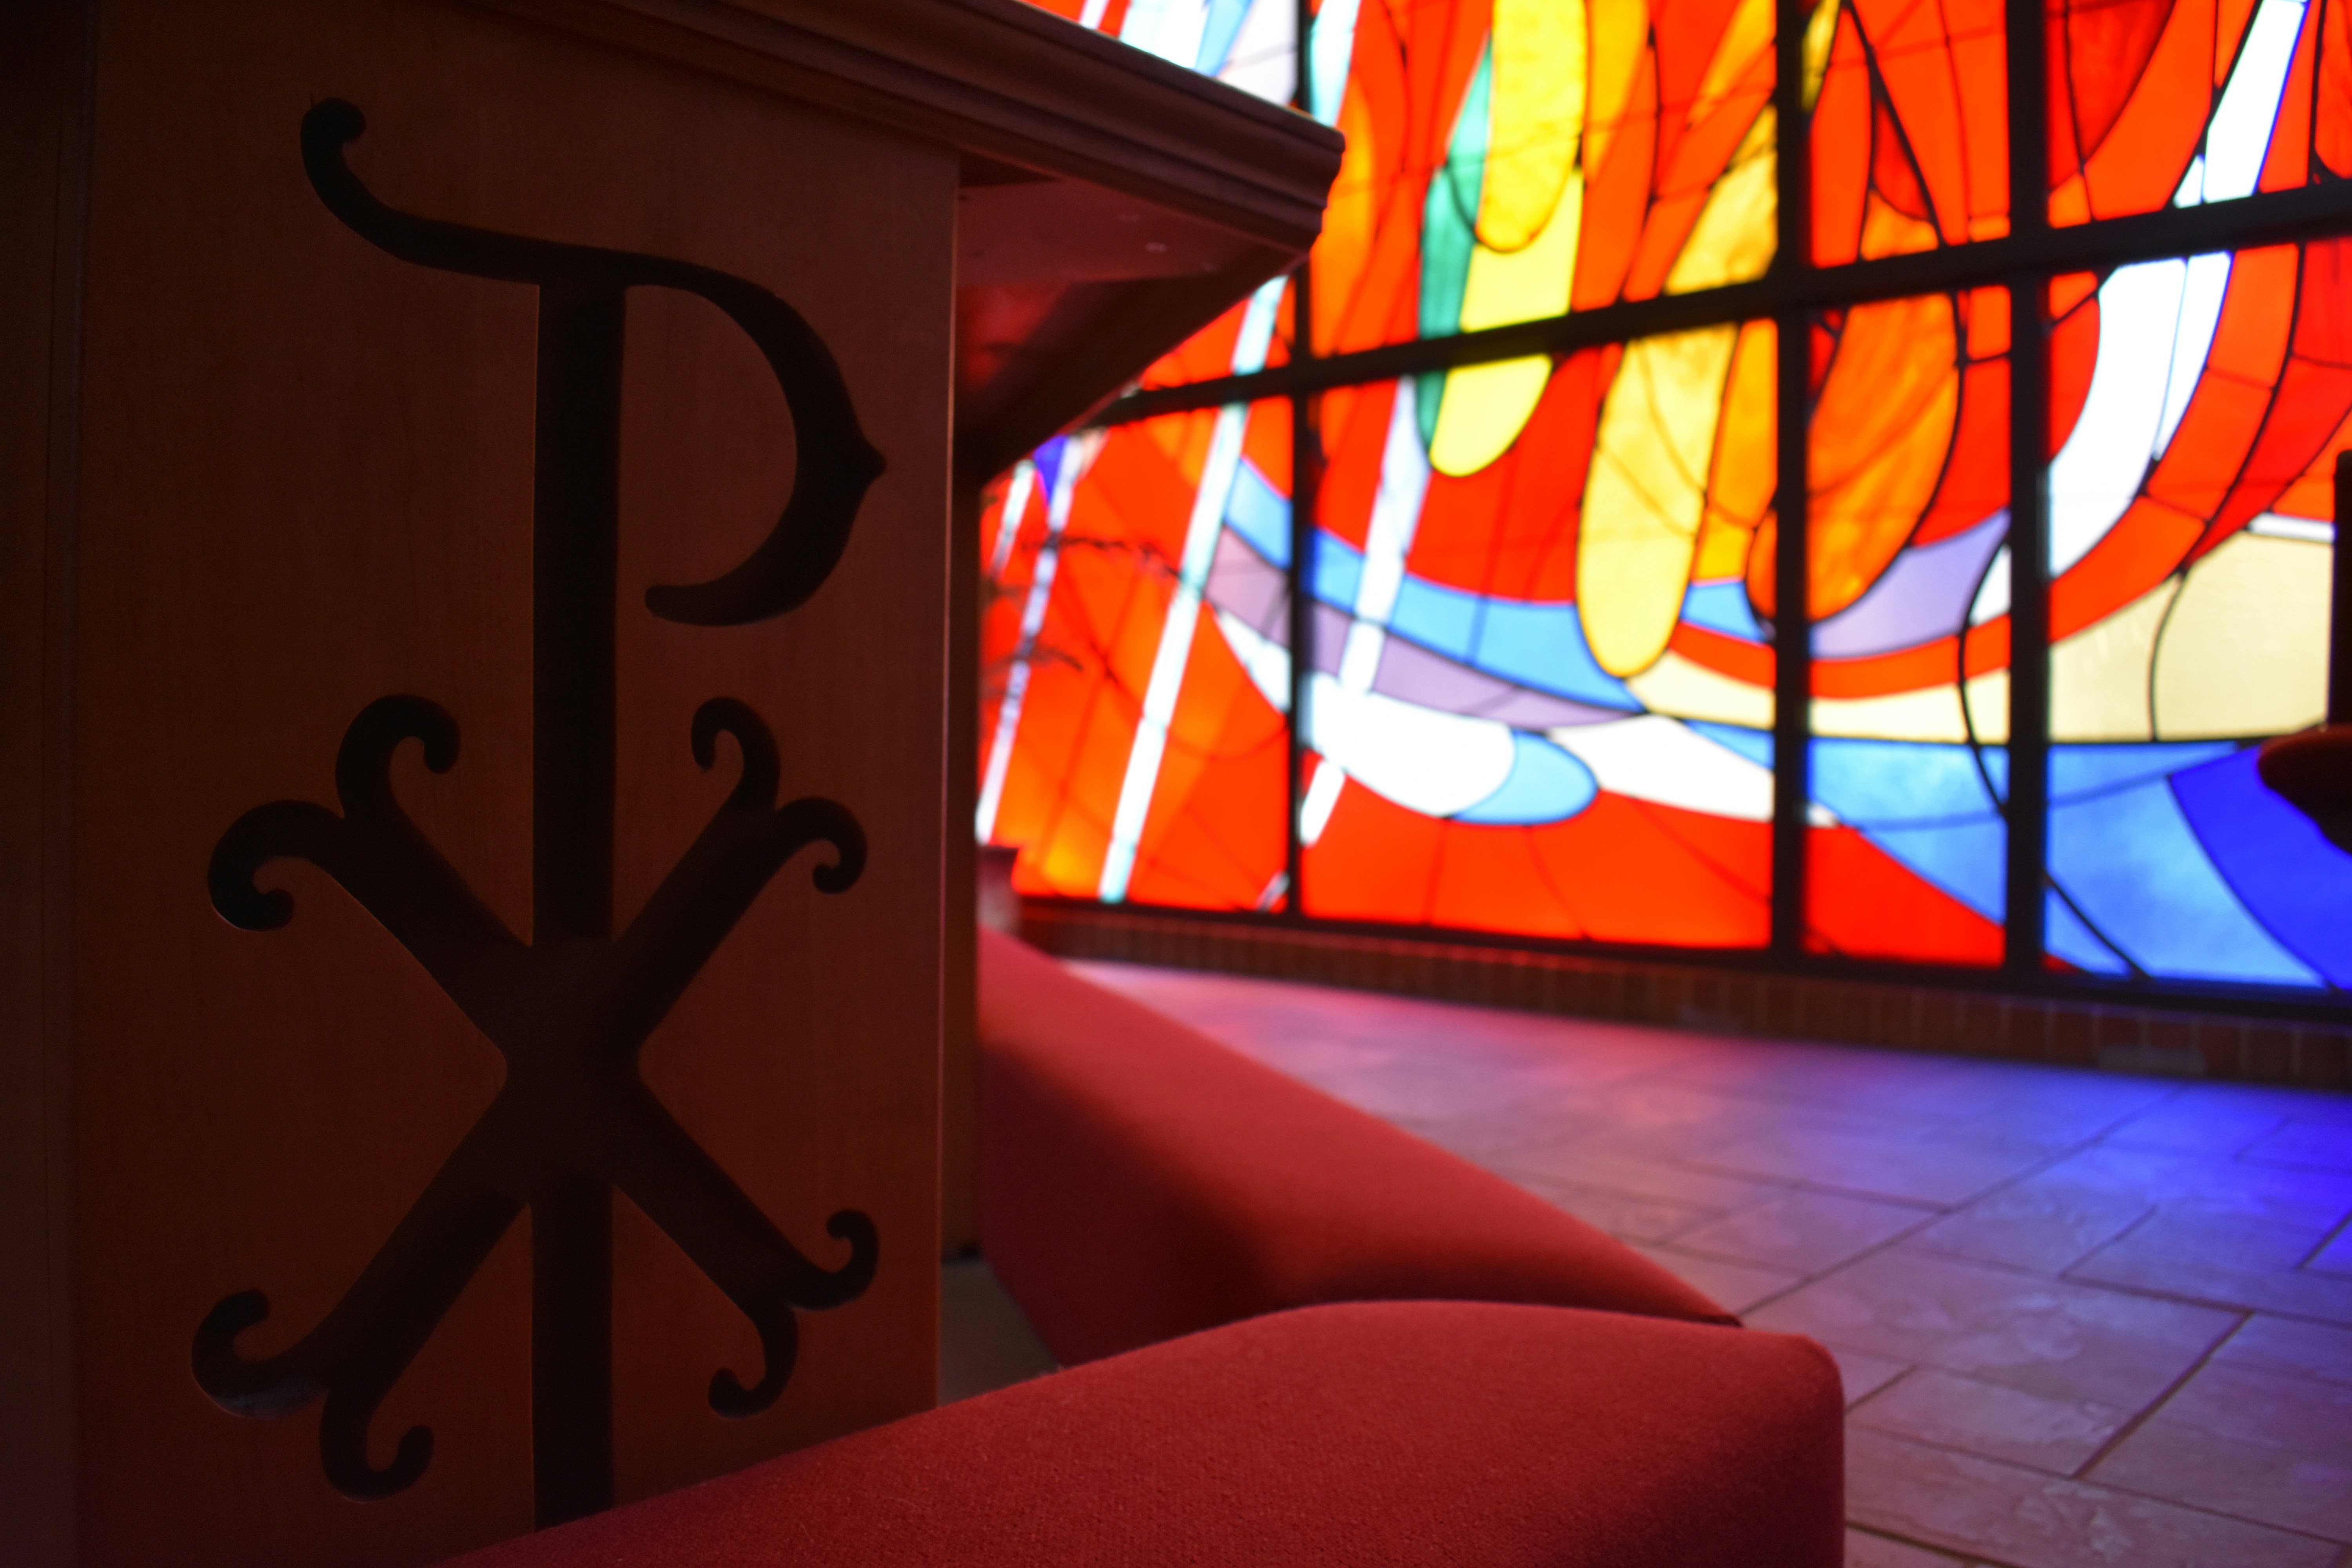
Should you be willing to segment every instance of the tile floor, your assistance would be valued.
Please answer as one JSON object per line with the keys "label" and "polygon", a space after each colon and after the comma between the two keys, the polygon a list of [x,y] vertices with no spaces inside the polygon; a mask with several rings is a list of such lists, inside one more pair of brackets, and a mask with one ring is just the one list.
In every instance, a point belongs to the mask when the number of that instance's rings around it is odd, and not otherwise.
{"label": "tile floor", "polygon": [[1856,1568],[2352,1567],[2352,1097],[2122,1076],[1553,1018],[1250,979],[1109,964],[1082,964],[1087,974],[1519,1183],[1641,1249],[1763,1328],[1811,1334],[1839,1356],[1849,1398],[1849,1563]]}

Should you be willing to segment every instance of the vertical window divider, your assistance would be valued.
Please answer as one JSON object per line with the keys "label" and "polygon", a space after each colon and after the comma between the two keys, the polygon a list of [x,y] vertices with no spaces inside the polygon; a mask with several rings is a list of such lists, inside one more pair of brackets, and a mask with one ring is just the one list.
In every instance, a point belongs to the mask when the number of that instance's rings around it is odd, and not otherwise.
{"label": "vertical window divider", "polygon": [[[1803,953],[1806,925],[1806,838],[1809,796],[1811,660],[1809,524],[1807,517],[1811,311],[1792,305],[1776,312],[1776,531],[1774,641],[1773,788],[1771,851],[1770,949],[1782,961],[1794,961]],[[1810,136],[1804,93],[1804,38],[1810,11],[1803,0],[1778,0],[1775,83],[1777,228],[1773,274],[1785,282],[1811,267]]]}
{"label": "vertical window divider", "polygon": [[[1281,909],[1293,917],[1304,917],[1302,813],[1307,793],[1307,718],[1316,654],[1315,605],[1311,591],[1313,548],[1318,512],[1320,455],[1317,395],[1299,391],[1289,397],[1292,424],[1292,495],[1287,612],[1291,654],[1288,689],[1285,889]],[[1294,280],[1294,321],[1305,321],[1309,300],[1307,273],[1303,265]]]}
{"label": "vertical window divider", "polygon": [[[1318,397],[1311,391],[1298,390],[1289,395],[1292,437],[1292,474],[1286,609],[1290,656],[1286,737],[1285,868],[1281,911],[1291,920],[1304,919],[1302,813],[1306,794],[1307,711],[1315,661],[1315,616],[1311,561],[1318,515],[1319,435],[1317,425]],[[1289,361],[1297,365],[1314,357],[1311,251],[1291,274],[1292,334]],[[1314,116],[1311,47],[1315,0],[1295,0],[1293,108]]]}
{"label": "vertical window divider", "polygon": [[[2004,947],[2003,967],[2011,977],[2039,976],[2043,968],[2050,715],[2048,498],[2049,413],[2047,276],[2033,270],[2010,279],[2011,325],[2010,517],[2011,624]],[[2047,229],[2047,0],[2006,0],[2006,33],[2011,228],[2030,254]]]}

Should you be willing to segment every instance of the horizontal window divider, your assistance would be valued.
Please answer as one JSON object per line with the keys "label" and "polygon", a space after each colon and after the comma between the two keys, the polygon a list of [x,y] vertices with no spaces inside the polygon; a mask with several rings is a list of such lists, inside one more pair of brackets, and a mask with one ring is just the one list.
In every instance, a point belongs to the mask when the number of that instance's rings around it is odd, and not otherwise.
{"label": "horizontal window divider", "polygon": [[1131,393],[1105,406],[1090,424],[1114,426],[1165,415],[1517,358],[1570,353],[1580,349],[1804,310],[1833,309],[1890,299],[2006,284],[2017,277],[2094,270],[2160,258],[2330,237],[2352,230],[2352,182],[2332,181],[2232,200],[2039,230],[1962,246],[1818,268],[1778,268],[1760,279],[1700,291],[1623,302],[1554,318],[1298,361],[1255,373]]}

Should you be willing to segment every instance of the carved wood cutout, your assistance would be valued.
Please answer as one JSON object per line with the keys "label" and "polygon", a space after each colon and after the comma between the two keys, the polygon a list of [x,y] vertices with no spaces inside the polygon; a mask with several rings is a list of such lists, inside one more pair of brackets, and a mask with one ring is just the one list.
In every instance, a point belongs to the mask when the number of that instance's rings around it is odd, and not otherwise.
{"label": "carved wood cutout", "polygon": [[372,1416],[521,1209],[531,1209],[534,1510],[541,1527],[608,1507],[614,1498],[611,1407],[611,1193],[625,1192],[741,1310],[759,1332],[765,1365],[750,1384],[723,1368],[709,1382],[713,1409],[743,1417],[771,1407],[794,1369],[797,1310],[833,1308],[860,1296],[875,1275],[878,1241],[867,1215],[843,1209],[825,1223],[849,1257],[829,1270],[803,1257],[662,1106],[639,1076],[639,1048],[775,873],[800,849],[823,841],[835,854],[813,879],[828,894],[854,885],[866,858],[863,831],[844,805],[813,795],[777,805],[778,755],[767,725],[742,701],[716,697],[694,715],[690,750],[708,770],[721,733],[733,738],[741,768],[733,792],[625,931],[612,927],[618,455],[624,310],[631,288],[679,289],[717,305],[759,347],[786,399],[798,439],[795,484],[775,528],[748,559],[712,582],[650,589],[646,607],[673,623],[729,626],[771,619],[807,601],[836,564],[866,489],[882,471],[826,344],[790,306],[747,280],[672,259],[537,240],[418,218],[380,204],[345,166],[342,151],[365,127],[355,106],[329,100],[303,118],[300,147],[311,186],[336,218],[378,248],[417,266],[540,288],[534,524],[533,933],[524,943],[482,902],[399,807],[388,776],[394,752],[415,739],[436,773],[457,763],[458,730],[447,711],[416,696],[375,700],[350,724],[336,762],[341,815],[308,802],[277,801],[246,813],[221,837],[209,868],[210,899],[233,925],[265,931],[289,921],[294,900],[253,880],[270,859],[305,858],[328,872],[409,951],[506,1058],[506,1079],[496,1098],[337,1305],[291,1348],[260,1362],[241,1358],[234,1342],[269,1310],[257,1289],[219,1301],[194,1333],[192,1366],[202,1388],[226,1409],[256,1416],[286,1415],[324,1395],[319,1446],[327,1479],[353,1499],[384,1498],[413,1485],[431,1460],[432,1432],[412,1427],[382,1469],[366,1458]]}

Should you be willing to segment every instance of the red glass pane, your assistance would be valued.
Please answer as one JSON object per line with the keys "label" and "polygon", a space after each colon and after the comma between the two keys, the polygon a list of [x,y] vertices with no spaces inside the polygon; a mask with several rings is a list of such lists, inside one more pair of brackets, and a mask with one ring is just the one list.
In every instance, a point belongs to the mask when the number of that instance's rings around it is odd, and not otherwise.
{"label": "red glass pane", "polygon": [[1951,0],[1927,6],[1906,0],[1822,0],[1809,28],[1807,96],[1812,100],[1813,258],[1821,266],[1998,237],[2009,232],[2006,51],[2000,0]]}
{"label": "red glass pane", "polygon": [[1280,897],[1287,784],[1286,676],[1289,405],[1276,402],[1163,417],[1053,442],[994,488],[982,523],[983,574],[981,831],[987,840],[1022,848],[1015,883],[1025,890],[1193,907],[1254,908]]}

